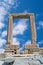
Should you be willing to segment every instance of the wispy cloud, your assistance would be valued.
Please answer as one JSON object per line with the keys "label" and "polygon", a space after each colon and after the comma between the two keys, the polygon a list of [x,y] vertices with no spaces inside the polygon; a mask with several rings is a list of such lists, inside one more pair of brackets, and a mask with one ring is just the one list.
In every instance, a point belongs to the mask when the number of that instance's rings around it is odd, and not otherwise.
{"label": "wispy cloud", "polygon": [[14,5],[14,0],[4,0],[4,2],[9,4]]}
{"label": "wispy cloud", "polygon": [[41,42],[38,42],[38,44],[43,44],[43,41],[39,41]]}
{"label": "wispy cloud", "polygon": [[5,30],[3,31],[1,36],[3,37],[7,36],[7,30]]}
{"label": "wispy cloud", "polygon": [[23,46],[19,49],[22,50],[24,49],[24,45],[27,44],[31,44],[31,40],[27,40],[29,41],[26,41],[26,43],[22,45]]}
{"label": "wispy cloud", "polygon": [[20,49],[22,52],[24,48],[24,47],[24,43]]}
{"label": "wispy cloud", "polygon": [[19,49],[22,50],[24,49],[24,45],[27,44],[31,44],[31,40],[27,40],[29,41],[26,41],[26,43],[22,45],[23,46]]}
{"label": "wispy cloud", "polygon": [[[24,32],[27,28],[27,24],[26,23],[27,19],[23,19],[19,20],[17,25],[13,27],[13,35],[21,34],[25,33]],[[15,24],[15,23],[14,22],[14,24]]]}
{"label": "wispy cloud", "polygon": [[0,47],[1,49],[2,45],[6,43],[6,40],[2,38],[0,38]]}
{"label": "wispy cloud", "polygon": [[39,27],[38,25],[37,30],[40,30],[40,26]]}
{"label": "wispy cloud", "polygon": [[43,49],[43,40],[38,42],[38,46],[41,46]]}
{"label": "wispy cloud", "polygon": [[5,49],[0,49],[0,54],[3,53],[4,53]]}
{"label": "wispy cloud", "polygon": [[37,30],[39,30],[43,28],[43,21],[39,21],[37,28]]}
{"label": "wispy cloud", "polygon": [[[4,20],[4,15],[8,14],[10,11],[13,4],[13,7],[16,7],[17,5],[19,5],[18,3],[20,2],[17,0],[15,1],[15,0],[5,0],[0,2],[0,21]],[[9,5],[9,4],[11,4]],[[16,5],[14,6],[14,5]],[[17,2],[18,2],[18,3]]]}
{"label": "wispy cloud", "polygon": [[0,6],[0,12],[1,14],[0,15],[5,15],[6,13],[5,8],[2,6]]}
{"label": "wispy cloud", "polygon": [[4,17],[6,13],[5,8],[1,6],[0,7],[0,22],[4,21]]}
{"label": "wispy cloud", "polygon": [[[0,47],[4,46],[2,45],[6,43],[6,40],[3,38],[7,35],[7,31],[6,30],[2,31],[2,28],[6,27],[5,23],[5,19],[7,21],[5,17],[6,15],[10,13],[12,6],[15,10],[19,5],[19,1],[17,0],[0,0],[0,32],[1,30],[0,35],[1,33],[0,42]],[[17,42],[16,40],[15,42]],[[14,40],[14,39],[13,38],[13,40]],[[1,50],[0,49],[0,51],[1,51]]]}
{"label": "wispy cloud", "polygon": [[39,24],[43,29],[43,21],[40,21]]}
{"label": "wispy cloud", "polygon": [[0,29],[1,29],[6,25],[4,23],[0,21]]}
{"label": "wispy cloud", "polygon": [[12,44],[17,45],[21,44],[20,43],[17,38],[13,38]]}
{"label": "wispy cloud", "polygon": [[29,40],[24,44],[31,44],[31,40]]}

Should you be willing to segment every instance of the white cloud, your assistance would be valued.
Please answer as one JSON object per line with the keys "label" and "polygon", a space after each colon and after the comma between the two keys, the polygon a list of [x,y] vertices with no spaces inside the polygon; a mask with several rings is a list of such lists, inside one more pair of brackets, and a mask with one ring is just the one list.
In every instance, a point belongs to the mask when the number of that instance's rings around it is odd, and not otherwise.
{"label": "white cloud", "polygon": [[2,14],[0,12],[0,22],[4,20],[4,18]]}
{"label": "white cloud", "polygon": [[21,52],[24,48],[25,43],[24,45],[23,43],[22,47],[20,47]]}
{"label": "white cloud", "polygon": [[38,42],[38,44],[43,44],[43,41],[39,41],[41,42]]}
{"label": "white cloud", "polygon": [[0,7],[0,22],[4,21],[4,16],[6,13],[5,8],[1,6]]}
{"label": "white cloud", "polygon": [[[4,18],[6,14],[8,14],[9,13],[13,3],[14,4],[16,5],[12,7],[14,7],[19,3],[14,3],[18,1],[16,0],[17,1],[11,0],[3,0],[5,1],[1,1],[0,4],[0,30],[2,26],[3,28],[4,24],[2,22],[7,18]],[[10,4],[10,5],[9,6],[9,4]]]}
{"label": "white cloud", "polygon": [[41,21],[40,20],[39,25],[43,27],[43,21]]}
{"label": "white cloud", "polygon": [[6,25],[2,22],[4,21],[4,17],[7,12],[6,12],[4,7],[2,6],[0,6],[0,29],[1,29]]}
{"label": "white cloud", "polygon": [[[43,45],[43,40],[41,41],[39,41],[37,45],[38,45],[39,48],[40,45]],[[42,47],[43,47],[43,46],[42,46]]]}
{"label": "white cloud", "polygon": [[[19,5],[21,3],[17,0],[4,0],[4,3],[7,5],[5,6],[10,6],[11,7],[12,5],[15,10]],[[8,10],[8,7],[7,8]]]}
{"label": "white cloud", "polygon": [[37,29],[38,31],[40,28],[40,26],[38,26]]}
{"label": "white cloud", "polygon": [[9,12],[9,11],[11,7],[12,6],[4,2],[1,2],[1,7],[5,8],[5,10],[8,14]]}
{"label": "white cloud", "polygon": [[29,40],[24,44],[31,44],[31,40]]}
{"label": "white cloud", "polygon": [[0,22],[0,29],[2,29],[5,25],[3,22]]}
{"label": "white cloud", "polygon": [[2,33],[0,29],[0,35]]}
{"label": "white cloud", "polygon": [[[11,9],[11,7],[16,8],[17,8],[19,4],[18,4],[17,0],[2,0],[0,3],[0,31],[5,25],[4,20],[6,20],[5,15],[9,14]],[[6,40],[2,38],[5,37],[7,35],[7,31],[5,30],[2,32],[1,30],[0,34],[1,32],[0,43],[0,48],[4,45],[3,44],[7,43],[6,42]],[[19,41],[17,39],[13,39],[13,43],[19,44]],[[0,54],[1,53],[5,52],[4,51],[4,49],[0,49]],[[15,1],[15,2],[14,3],[14,1]]]}
{"label": "white cloud", "polygon": [[9,4],[13,4],[12,5],[14,4],[14,0],[5,0],[3,1]]}
{"label": "white cloud", "polygon": [[7,40],[0,38],[0,39],[0,47],[7,42],[5,41]]}
{"label": "white cloud", "polygon": [[29,12],[26,10],[23,12],[26,14]]}
{"label": "white cloud", "polygon": [[39,29],[43,28],[43,21],[39,21],[37,28],[37,30],[41,30]]}
{"label": "white cloud", "polygon": [[23,50],[23,47],[21,47],[20,50]]}
{"label": "white cloud", "polygon": [[[16,26],[13,27],[13,35],[21,34],[25,33],[24,32],[27,28],[27,24],[26,23],[27,19],[21,19]],[[15,23],[14,22],[14,24],[15,24]]]}
{"label": "white cloud", "polygon": [[12,44],[17,45],[19,45],[20,44],[17,38],[13,38]]}
{"label": "white cloud", "polygon": [[0,49],[0,54],[3,53],[4,53],[5,49]]}
{"label": "white cloud", "polygon": [[[14,4],[16,4],[14,5],[16,6],[12,6],[14,7],[16,7],[17,4],[18,5],[20,5],[16,2],[19,0],[13,1],[15,0],[5,0],[1,2],[0,3],[0,21],[3,21],[4,19],[4,15],[8,14],[8,13],[11,8],[13,3]],[[9,4],[10,4],[10,5],[9,6]]]}
{"label": "white cloud", "polygon": [[1,6],[0,7],[0,13],[1,15],[5,15],[6,13],[5,8]]}
{"label": "white cloud", "polygon": [[36,16],[36,18],[40,16],[41,15],[37,13]]}
{"label": "white cloud", "polygon": [[2,37],[8,36],[7,35],[7,30],[6,30],[2,32]]}

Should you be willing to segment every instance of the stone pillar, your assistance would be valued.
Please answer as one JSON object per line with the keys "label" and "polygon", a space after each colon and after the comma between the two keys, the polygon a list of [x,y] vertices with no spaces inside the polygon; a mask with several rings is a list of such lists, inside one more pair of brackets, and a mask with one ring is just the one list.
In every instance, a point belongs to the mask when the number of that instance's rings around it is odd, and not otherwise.
{"label": "stone pillar", "polygon": [[18,48],[17,53],[18,54],[20,54],[20,50]]}
{"label": "stone pillar", "polygon": [[35,26],[34,15],[31,15],[30,18],[30,20],[31,32],[32,43],[36,43],[36,30]]}
{"label": "stone pillar", "polygon": [[28,50],[25,49],[24,54],[28,54]]}
{"label": "stone pillar", "polygon": [[12,33],[13,21],[11,20],[13,20],[11,15],[9,15],[8,27],[8,44],[11,44],[12,42]]}

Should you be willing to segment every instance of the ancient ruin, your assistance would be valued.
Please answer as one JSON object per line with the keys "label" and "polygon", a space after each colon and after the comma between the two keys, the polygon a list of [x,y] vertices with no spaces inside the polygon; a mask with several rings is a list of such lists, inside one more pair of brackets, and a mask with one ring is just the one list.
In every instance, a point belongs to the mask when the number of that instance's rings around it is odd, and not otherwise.
{"label": "ancient ruin", "polygon": [[12,34],[13,22],[13,18],[26,18],[30,19],[31,32],[31,43],[36,43],[36,30],[35,25],[34,14],[32,12],[31,14],[29,13],[27,14],[10,14],[9,16],[9,20],[8,24],[9,22],[8,27],[8,44],[11,44],[12,42]]}
{"label": "ancient ruin", "polygon": [[33,13],[29,13],[25,14],[21,13],[22,14],[11,14],[9,15],[8,28],[8,37],[7,44],[5,48],[5,53],[18,54],[20,54],[19,47],[19,45],[13,45],[12,42],[12,35],[13,23],[13,18],[23,18],[21,19],[26,18],[30,19],[30,23],[31,33],[31,45],[27,44],[29,45],[25,44],[24,47],[24,53],[27,54],[32,53],[36,51],[39,51],[39,49],[37,45],[36,44],[36,30],[35,25],[34,14]]}

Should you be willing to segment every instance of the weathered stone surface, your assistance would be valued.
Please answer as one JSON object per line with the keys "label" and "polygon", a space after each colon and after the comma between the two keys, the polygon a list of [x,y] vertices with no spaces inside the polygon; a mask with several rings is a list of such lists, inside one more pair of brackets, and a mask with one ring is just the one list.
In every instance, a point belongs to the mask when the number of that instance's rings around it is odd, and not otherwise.
{"label": "weathered stone surface", "polygon": [[31,32],[31,36],[32,34],[31,38],[32,36],[31,40],[32,38],[31,42],[34,43],[36,42],[36,30],[35,25],[34,14],[32,13],[22,14],[24,13],[21,13],[17,14],[10,14],[9,17],[9,22],[8,35],[8,42],[11,43],[10,41],[12,40],[12,32],[13,22],[13,18],[26,18],[30,19]]}
{"label": "weathered stone surface", "polygon": [[[0,65],[43,65],[43,57],[41,56],[28,57],[28,58],[13,58],[13,59],[8,59],[6,58],[7,60],[4,61],[0,61]],[[14,61],[14,63],[12,61]],[[5,62],[5,61],[7,61]],[[6,63],[7,63],[7,64]],[[9,63],[9,64],[8,64]]]}

